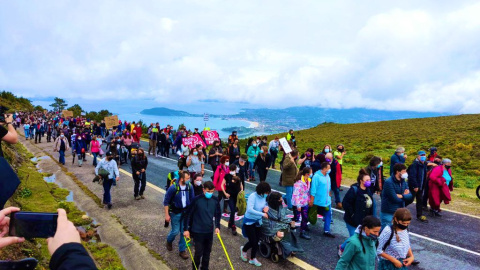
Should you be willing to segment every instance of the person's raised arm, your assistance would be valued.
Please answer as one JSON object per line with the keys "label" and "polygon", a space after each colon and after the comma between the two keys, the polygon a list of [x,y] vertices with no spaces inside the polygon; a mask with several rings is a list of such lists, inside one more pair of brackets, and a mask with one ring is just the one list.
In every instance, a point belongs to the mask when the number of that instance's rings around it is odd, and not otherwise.
{"label": "person's raised arm", "polygon": [[12,124],[13,120],[13,118],[11,114],[5,117],[5,123],[1,123],[1,125],[7,130],[7,134],[1,139],[4,141],[11,144],[16,144],[18,141],[18,136],[16,131]]}

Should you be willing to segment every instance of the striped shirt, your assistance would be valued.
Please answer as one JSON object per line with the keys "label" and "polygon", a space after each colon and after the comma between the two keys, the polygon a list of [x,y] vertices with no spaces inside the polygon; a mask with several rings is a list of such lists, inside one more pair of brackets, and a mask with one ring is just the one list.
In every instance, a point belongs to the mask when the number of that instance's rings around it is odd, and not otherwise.
{"label": "striped shirt", "polygon": [[[403,230],[398,232],[397,233],[400,239],[399,243],[395,234],[393,236],[389,246],[385,249],[385,253],[397,259],[403,259],[407,257],[408,251],[410,248],[410,244],[409,235],[407,230]],[[385,244],[388,240],[391,234],[391,227],[387,225],[383,230],[379,238],[379,244],[377,250],[377,255],[381,255],[384,251],[382,249]]]}

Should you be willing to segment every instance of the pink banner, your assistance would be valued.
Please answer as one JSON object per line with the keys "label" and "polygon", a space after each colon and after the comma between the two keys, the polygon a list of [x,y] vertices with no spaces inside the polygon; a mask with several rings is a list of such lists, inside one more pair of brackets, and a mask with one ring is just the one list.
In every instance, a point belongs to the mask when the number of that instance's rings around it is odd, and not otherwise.
{"label": "pink banner", "polygon": [[191,149],[195,148],[196,145],[199,144],[203,145],[203,147],[207,147],[206,146],[204,142],[201,137],[197,134],[194,135],[189,137],[182,138],[182,141],[183,145],[187,146]]}
{"label": "pink banner", "polygon": [[213,141],[220,141],[219,136],[219,135],[216,131],[212,130],[213,131],[203,131],[203,135],[207,144],[207,145],[211,145],[215,142]]}

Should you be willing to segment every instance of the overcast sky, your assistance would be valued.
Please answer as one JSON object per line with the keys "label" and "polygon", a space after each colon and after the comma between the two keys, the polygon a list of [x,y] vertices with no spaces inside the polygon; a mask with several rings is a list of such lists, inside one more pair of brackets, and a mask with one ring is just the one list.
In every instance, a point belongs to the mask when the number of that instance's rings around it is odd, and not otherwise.
{"label": "overcast sky", "polygon": [[219,1],[212,0],[184,1],[177,0],[95,1],[43,1],[1,1],[0,6],[0,89],[34,99],[57,96],[64,97],[71,101],[77,98],[111,101],[120,100],[117,104],[127,104],[136,99],[154,101],[160,104],[184,103],[207,99],[258,104],[264,107],[283,107],[309,105],[336,108],[362,107],[392,110],[432,111],[454,113],[480,113],[480,3],[476,1],[283,1]]}

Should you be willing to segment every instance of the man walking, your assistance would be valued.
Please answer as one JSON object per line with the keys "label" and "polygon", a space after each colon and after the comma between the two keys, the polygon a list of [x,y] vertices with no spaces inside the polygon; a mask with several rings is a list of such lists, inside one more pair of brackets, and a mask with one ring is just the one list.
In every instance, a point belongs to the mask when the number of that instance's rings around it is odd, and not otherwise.
{"label": "man walking", "polygon": [[313,177],[311,185],[309,206],[317,205],[318,213],[324,216],[324,236],[332,238],[336,238],[330,231],[331,222],[332,218],[331,199],[331,180],[329,175],[331,171],[331,165],[327,162],[323,162],[321,165],[321,169],[316,172]]}
{"label": "man walking", "polygon": [[[194,196],[194,189],[188,181],[190,180],[190,174],[186,171],[180,171],[178,181],[173,183],[168,189],[164,198],[165,222],[171,222],[171,230],[167,238],[166,246],[168,251],[174,250],[172,244],[178,234],[184,231],[183,227],[182,216],[187,209],[187,208],[193,200]],[[189,257],[186,251],[186,243],[184,237],[180,235],[179,244],[179,254],[182,259],[188,259]]]}
{"label": "man walking", "polygon": [[[200,267],[197,269],[205,270],[209,269],[210,254],[212,249],[213,233],[218,234],[220,233],[220,222],[221,214],[220,205],[217,198],[213,196],[215,189],[213,184],[210,180],[203,184],[203,194],[194,198],[185,215],[184,222],[184,237],[188,239],[191,237],[195,240],[195,250],[193,270],[196,267]],[[215,227],[212,221],[214,217],[215,221]]]}
{"label": "man walking", "polygon": [[410,191],[414,199],[416,199],[416,204],[417,220],[421,222],[428,223],[427,217],[423,215],[423,208],[422,210],[423,202],[423,198],[427,181],[426,182],[427,170],[427,159],[425,151],[419,151],[417,157],[409,167],[408,170],[408,183]]}
{"label": "man walking", "polygon": [[298,172],[298,168],[296,162],[296,160],[298,156],[298,152],[296,149],[286,156],[284,161],[282,174],[281,177],[282,182],[282,186],[284,186],[286,190],[286,195],[284,195],[284,200],[285,200],[288,207],[288,209],[292,210],[292,203],[291,203],[293,192],[293,188],[296,176],[297,176]]}

